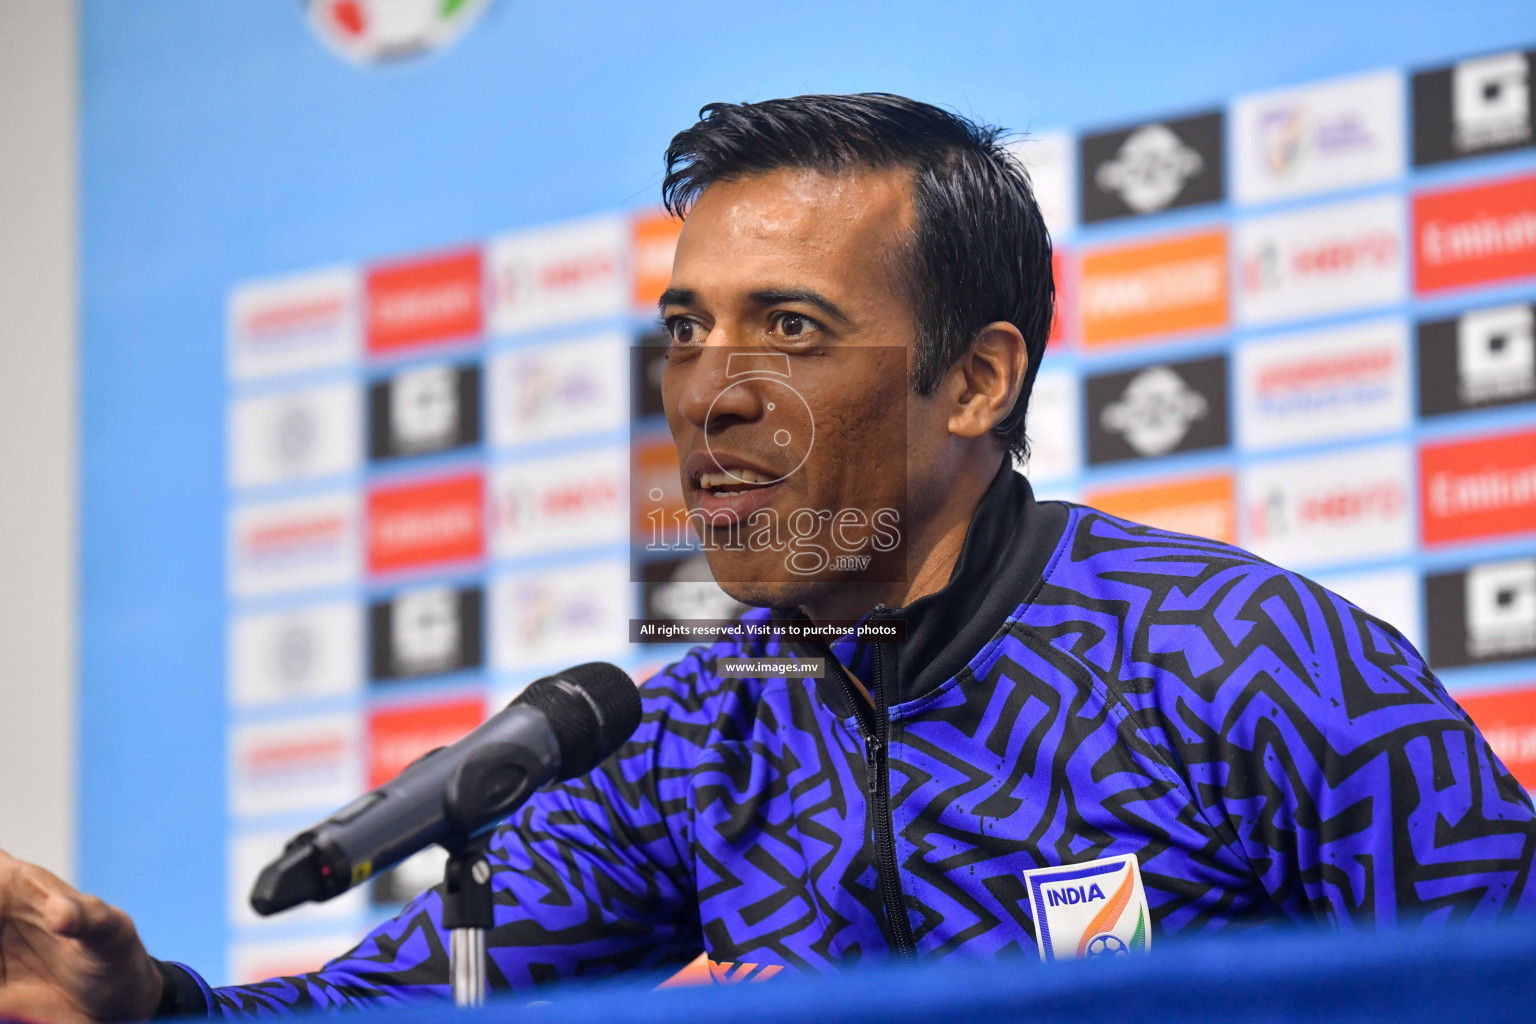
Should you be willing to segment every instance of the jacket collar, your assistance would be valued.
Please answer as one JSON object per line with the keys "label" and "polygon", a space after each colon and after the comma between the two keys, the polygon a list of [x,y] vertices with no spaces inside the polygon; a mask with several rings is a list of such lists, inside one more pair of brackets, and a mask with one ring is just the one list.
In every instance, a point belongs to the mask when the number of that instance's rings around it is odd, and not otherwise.
{"label": "jacket collar", "polygon": [[[974,511],[959,557],[944,588],[900,608],[877,607],[868,613],[868,619],[906,622],[907,639],[901,643],[848,645],[840,641],[836,649],[842,660],[874,691],[874,672],[862,671],[874,657],[880,659],[879,679],[888,691],[882,696],[887,707],[923,697],[957,674],[1001,629],[1018,608],[1032,598],[1069,519],[1067,507],[1059,502],[1036,503],[1029,482],[1006,460]],[[774,609],[775,618],[804,618],[798,609]],[[818,645],[820,655],[832,653],[825,645]]]}

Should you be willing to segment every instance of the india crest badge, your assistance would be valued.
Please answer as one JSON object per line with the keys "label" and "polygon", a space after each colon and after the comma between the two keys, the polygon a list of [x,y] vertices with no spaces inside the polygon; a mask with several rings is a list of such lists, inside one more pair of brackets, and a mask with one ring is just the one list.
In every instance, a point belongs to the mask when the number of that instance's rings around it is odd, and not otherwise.
{"label": "india crest badge", "polygon": [[1032,910],[1041,957],[1045,961],[1090,957],[1127,955],[1132,952],[1144,952],[1150,949],[1150,917],[1144,888],[1136,858],[1130,855],[1023,872]]}

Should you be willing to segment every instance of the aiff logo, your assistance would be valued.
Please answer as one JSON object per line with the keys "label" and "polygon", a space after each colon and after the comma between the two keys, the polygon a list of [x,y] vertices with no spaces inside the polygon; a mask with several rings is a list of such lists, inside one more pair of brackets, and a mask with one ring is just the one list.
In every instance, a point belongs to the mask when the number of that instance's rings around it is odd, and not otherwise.
{"label": "aiff logo", "polygon": [[1045,961],[1091,957],[1115,957],[1150,949],[1150,915],[1136,857],[1120,856],[1083,863],[1036,869],[1023,872],[1030,896],[1041,957]]}

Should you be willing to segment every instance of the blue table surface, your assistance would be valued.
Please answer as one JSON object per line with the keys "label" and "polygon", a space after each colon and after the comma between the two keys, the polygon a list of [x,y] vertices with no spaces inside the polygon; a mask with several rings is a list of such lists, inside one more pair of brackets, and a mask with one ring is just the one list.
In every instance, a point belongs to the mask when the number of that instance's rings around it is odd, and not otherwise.
{"label": "blue table surface", "polygon": [[801,1020],[821,1024],[1026,1021],[1146,1022],[1327,1021],[1456,1022],[1536,1021],[1536,919],[1520,922],[1351,936],[1308,930],[1165,943],[1147,956],[1049,965],[1025,961],[907,966],[885,963],[832,976],[780,977],[759,983],[654,991],[652,978],[541,990],[538,1001],[505,996],[474,1012],[436,1003],[373,1013],[391,1024],[463,1024],[468,1018],[530,1020],[543,1024],[688,1024],[693,1021],[775,1024]]}

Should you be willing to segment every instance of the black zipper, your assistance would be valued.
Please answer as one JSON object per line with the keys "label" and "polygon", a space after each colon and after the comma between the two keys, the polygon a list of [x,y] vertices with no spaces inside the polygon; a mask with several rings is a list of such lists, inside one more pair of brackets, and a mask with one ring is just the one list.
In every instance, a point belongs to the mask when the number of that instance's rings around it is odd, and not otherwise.
{"label": "black zipper", "polygon": [[914,960],[916,950],[899,877],[890,804],[888,758],[889,721],[887,691],[883,677],[881,645],[875,644],[872,653],[875,711],[872,722],[868,721],[864,712],[865,704],[833,657],[829,659],[859,723],[865,741],[868,797],[874,833],[877,881],[888,925],[889,939],[898,959]]}

